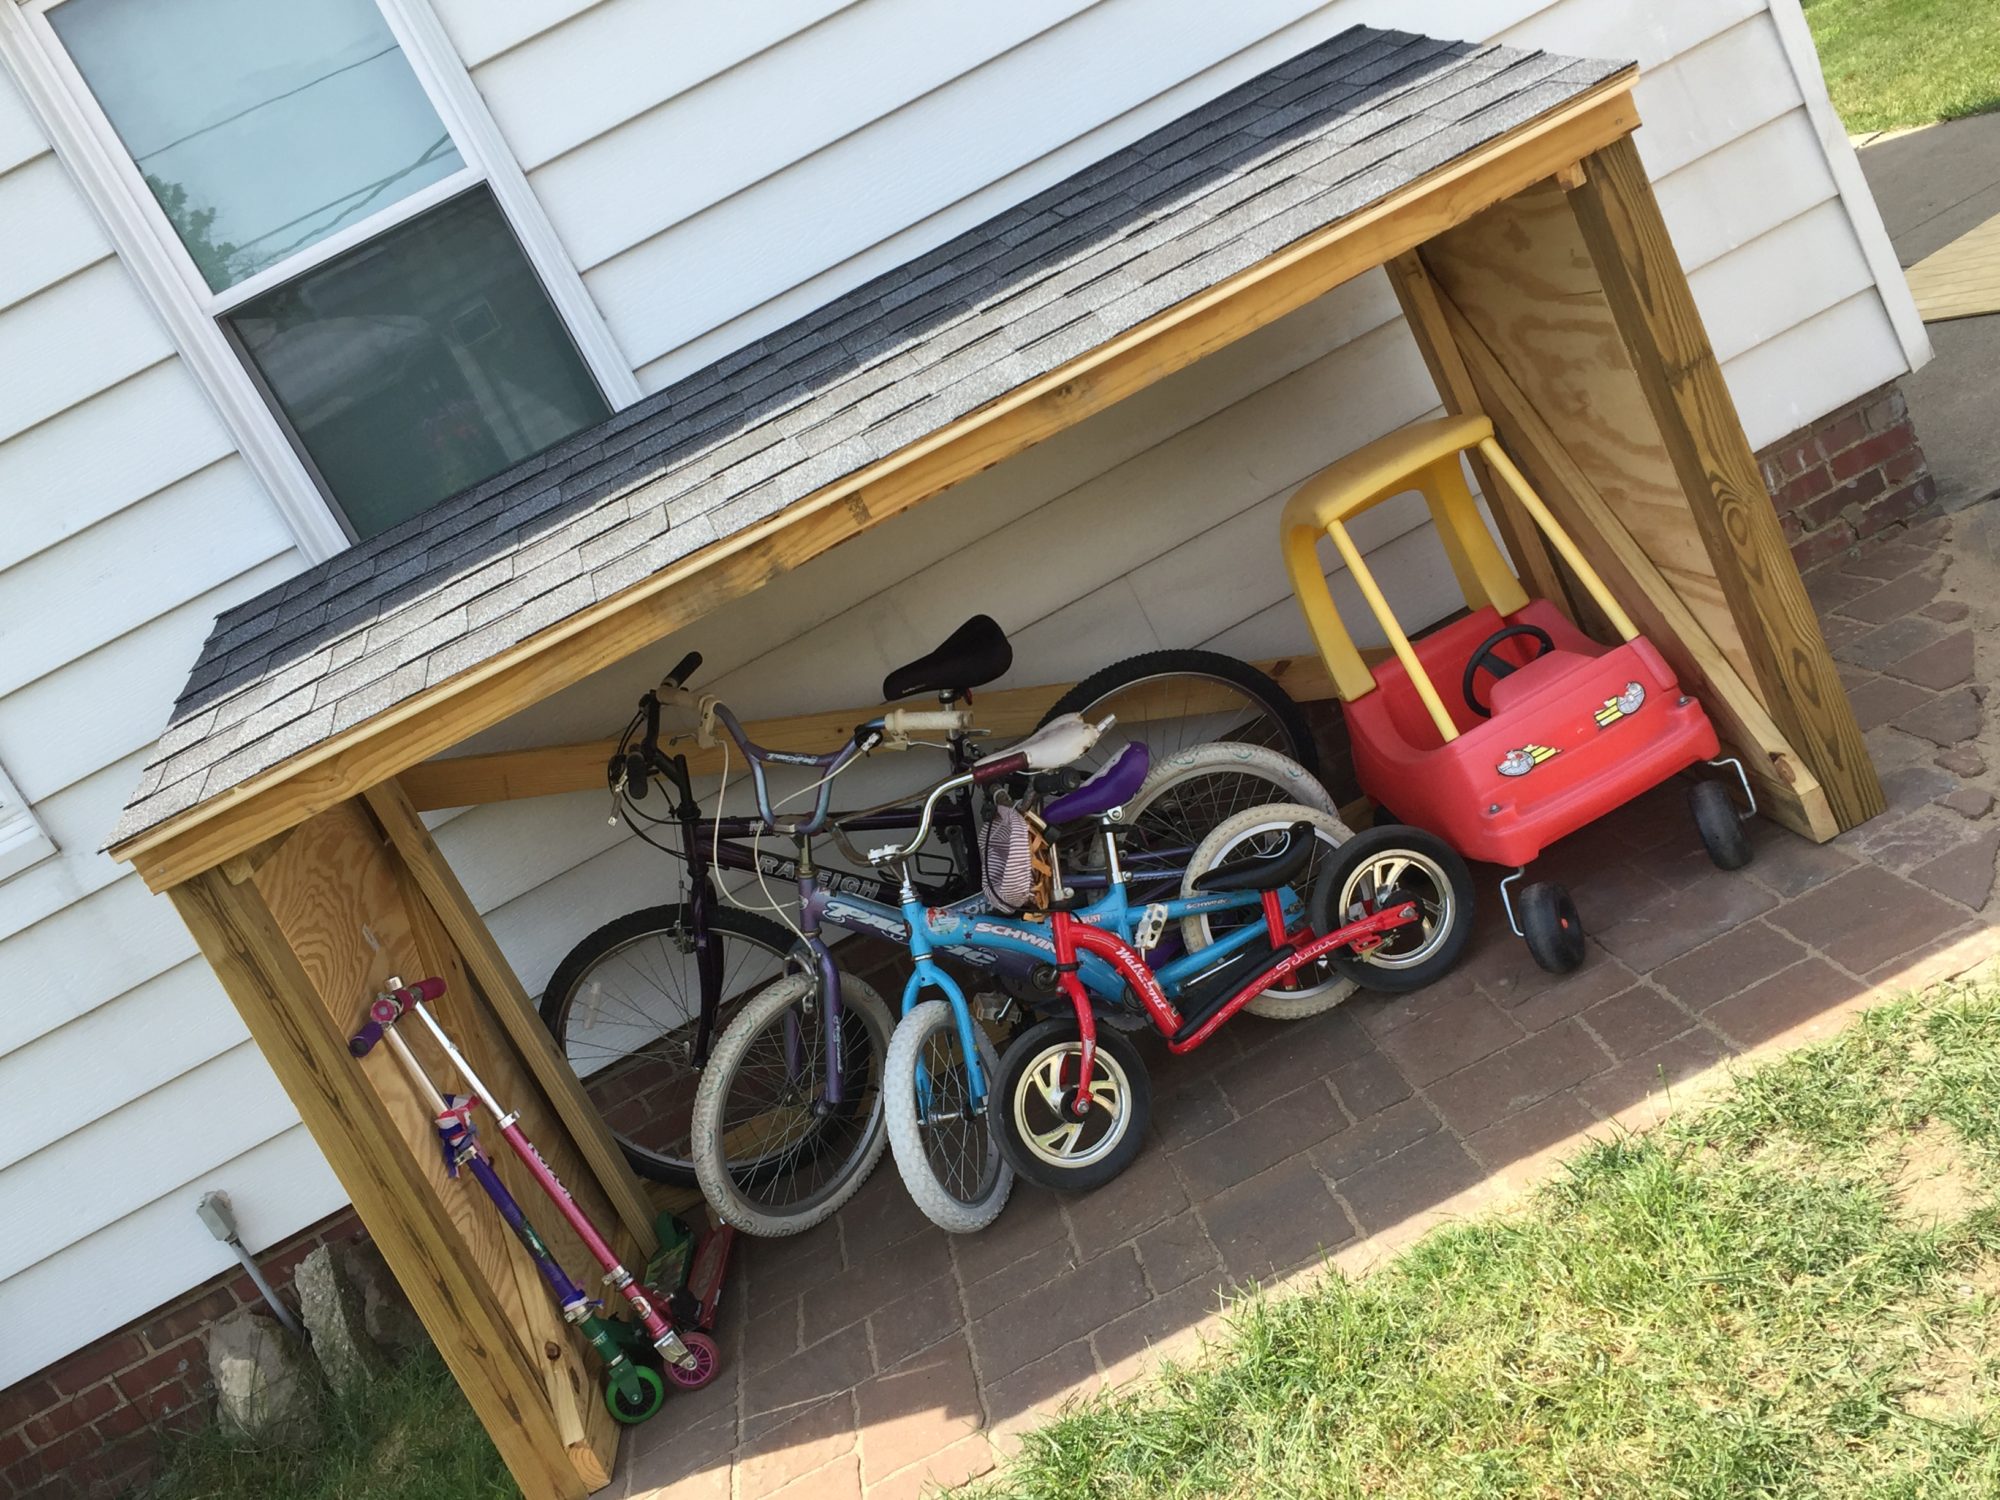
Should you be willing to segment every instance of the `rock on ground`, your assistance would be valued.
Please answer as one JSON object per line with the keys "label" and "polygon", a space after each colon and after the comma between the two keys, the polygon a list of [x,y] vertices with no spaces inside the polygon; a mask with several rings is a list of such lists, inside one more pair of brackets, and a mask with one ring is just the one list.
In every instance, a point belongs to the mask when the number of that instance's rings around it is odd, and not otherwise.
{"label": "rock on ground", "polygon": [[312,1352],[333,1388],[344,1390],[382,1374],[387,1363],[367,1331],[362,1298],[349,1281],[331,1246],[321,1246],[304,1259],[294,1277],[303,1322],[311,1340]]}
{"label": "rock on ground", "polygon": [[316,1382],[311,1360],[302,1343],[261,1310],[243,1308],[215,1322],[207,1332],[208,1361],[218,1403],[218,1420],[236,1433],[259,1438],[293,1434],[312,1425]]}
{"label": "rock on ground", "polygon": [[359,1297],[366,1333],[374,1344],[395,1359],[430,1347],[431,1339],[375,1244],[367,1239],[356,1239],[334,1246],[335,1264]]}

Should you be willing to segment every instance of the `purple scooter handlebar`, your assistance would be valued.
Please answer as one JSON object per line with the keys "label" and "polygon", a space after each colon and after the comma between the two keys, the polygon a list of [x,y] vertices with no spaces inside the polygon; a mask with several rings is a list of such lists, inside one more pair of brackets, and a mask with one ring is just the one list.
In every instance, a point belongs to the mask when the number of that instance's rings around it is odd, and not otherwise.
{"label": "purple scooter handlebar", "polygon": [[394,1024],[413,1003],[437,1000],[446,992],[446,982],[441,978],[429,978],[382,995],[370,1004],[369,1019],[350,1039],[349,1050],[357,1058],[366,1056],[381,1039],[385,1027]]}

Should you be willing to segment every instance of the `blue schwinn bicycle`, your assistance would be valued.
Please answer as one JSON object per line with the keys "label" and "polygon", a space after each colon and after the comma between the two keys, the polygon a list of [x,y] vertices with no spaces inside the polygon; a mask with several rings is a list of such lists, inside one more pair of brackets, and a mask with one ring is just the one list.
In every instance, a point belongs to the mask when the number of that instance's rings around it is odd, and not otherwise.
{"label": "blue schwinn bicycle", "polygon": [[[1144,1062],[1118,1028],[1100,1029],[1098,1019],[1133,1014],[1158,1029],[1172,1054],[1199,1047],[1239,1010],[1267,999],[1265,1014],[1297,1019],[1336,1004],[1354,985],[1400,993],[1429,983],[1454,964],[1470,935],[1472,891],[1465,865],[1442,842],[1419,830],[1392,826],[1353,837],[1329,814],[1295,803],[1248,809],[1215,828],[1187,860],[1178,895],[1134,904],[1123,868],[1121,810],[1148,775],[1147,749],[1130,744],[1085,783],[1031,812],[997,806],[985,838],[986,904],[927,909],[910,881],[907,863],[924,841],[933,807],[971,779],[1074,758],[1091,725],[1051,725],[1009,753],[933,787],[914,838],[870,853],[901,873],[901,915],[913,964],[884,1070],[890,1146],[912,1198],[939,1227],[962,1234],[982,1228],[1001,1212],[1017,1172],[1044,1186],[1077,1192],[1100,1186],[1125,1169],[1143,1145],[1151,1098]],[[1030,1026],[998,1057],[960,984],[935,960],[938,949],[968,944],[1049,964],[1058,973],[1060,1014]],[[1051,829],[1088,824],[1098,829],[1110,878],[1102,896],[1066,889]],[[1178,952],[1161,941],[1171,926],[1181,929]]]}

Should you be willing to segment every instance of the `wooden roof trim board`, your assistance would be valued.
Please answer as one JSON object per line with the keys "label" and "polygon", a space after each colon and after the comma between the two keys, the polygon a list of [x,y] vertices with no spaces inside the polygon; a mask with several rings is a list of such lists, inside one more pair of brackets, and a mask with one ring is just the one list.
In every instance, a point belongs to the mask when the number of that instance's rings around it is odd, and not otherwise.
{"label": "wooden roof trim board", "polygon": [[152,890],[167,889],[463,740],[575,680],[621,659],[818,554],[1187,365],[1630,133],[1640,123],[1631,94],[1638,70],[1627,66],[1589,89],[1119,335],[751,527],[717,542],[481,662],[118,844],[109,852],[136,867]]}

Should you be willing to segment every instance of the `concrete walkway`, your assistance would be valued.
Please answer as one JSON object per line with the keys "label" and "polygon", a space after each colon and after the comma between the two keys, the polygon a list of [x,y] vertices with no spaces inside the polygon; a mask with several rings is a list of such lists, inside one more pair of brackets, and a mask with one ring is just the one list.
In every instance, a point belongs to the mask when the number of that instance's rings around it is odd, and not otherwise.
{"label": "concrete walkway", "polygon": [[[2000,112],[1877,137],[1861,147],[1859,158],[1901,263],[1907,268],[2000,213]],[[1939,486],[1940,503],[1949,511],[1986,497],[2000,484],[2000,423],[1995,423],[1995,391],[2000,389],[2000,317],[1988,316],[1928,325],[1936,360],[1903,382],[1914,421]]]}
{"label": "concrete walkway", "polygon": [[1698,848],[1678,788],[1665,788],[1553,850],[1540,872],[1569,882],[1592,936],[1586,966],[1561,980],[1540,972],[1508,933],[1486,881],[1481,930],[1467,963],[1441,985],[1403,1000],[1364,999],[1289,1027],[1244,1017],[1186,1058],[1148,1052],[1156,1092],[1153,1140],[1133,1169],[1095,1195],[1066,1201],[1023,1187],[990,1232],[953,1240],[916,1215],[889,1161],[838,1219],[796,1240],[747,1244],[726,1306],[726,1377],[629,1435],[613,1496],[905,1496],[987,1471],[1043,1412],[1142,1372],[1161,1354],[1194,1353],[1230,1289],[1362,1268],[1445,1218],[1501,1204],[1606,1121],[1641,1126],[1726,1073],[1730,1060],[1824,1033],[1858,1006],[1983,961],[1998,946],[1992,897],[2000,818],[1992,811],[2000,749],[1984,708],[1985,684],[2000,680],[2000,505],[1887,535],[1808,580],[1889,789],[1890,812],[1825,847],[1758,823],[1756,862],[1734,875],[1714,870]]}

